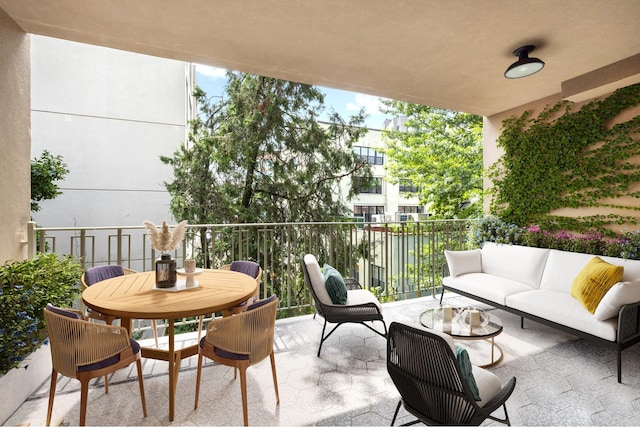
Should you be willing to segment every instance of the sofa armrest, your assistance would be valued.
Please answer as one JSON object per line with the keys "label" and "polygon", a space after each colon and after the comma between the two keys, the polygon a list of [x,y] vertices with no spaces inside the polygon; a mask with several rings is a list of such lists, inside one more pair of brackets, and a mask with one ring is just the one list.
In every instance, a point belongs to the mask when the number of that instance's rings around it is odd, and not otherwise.
{"label": "sofa armrest", "polygon": [[624,305],[620,310],[618,318],[617,340],[620,344],[638,337],[640,337],[640,302]]}

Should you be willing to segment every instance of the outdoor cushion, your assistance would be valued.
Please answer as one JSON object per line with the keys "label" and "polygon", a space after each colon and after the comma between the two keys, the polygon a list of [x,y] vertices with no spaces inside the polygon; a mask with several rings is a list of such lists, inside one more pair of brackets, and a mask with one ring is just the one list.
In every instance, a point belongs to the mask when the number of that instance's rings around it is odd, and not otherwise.
{"label": "outdoor cushion", "polygon": [[475,402],[480,406],[483,406],[491,400],[502,388],[502,384],[499,378],[491,372],[485,369],[473,365],[472,369],[473,375],[476,382],[480,397],[480,401]]}
{"label": "outdoor cushion", "polygon": [[[77,368],[77,372],[90,371],[107,367],[115,364],[120,361],[120,354],[119,354],[103,360],[86,365],[78,366]],[[134,354],[140,353],[140,345],[134,339],[130,339],[131,346],[133,350]]]}
{"label": "outdoor cushion", "polygon": [[460,251],[455,251],[445,250],[445,255],[449,269],[450,275],[453,277],[469,273],[480,273],[482,268],[481,255],[482,252],[479,248],[474,250]]}
{"label": "outdoor cushion", "polygon": [[90,268],[85,271],[85,283],[90,286],[101,281],[109,279],[114,277],[118,277],[124,275],[124,270],[122,266],[118,265],[104,265]]}
{"label": "outdoor cushion", "polygon": [[332,304],[331,298],[327,292],[322,271],[314,255],[310,254],[305,254],[304,259],[305,264],[308,272],[310,281],[314,291],[316,295],[322,304]]}
{"label": "outdoor cushion", "polygon": [[484,273],[470,273],[465,275],[457,277],[445,277],[442,282],[450,288],[477,295],[499,304],[504,305],[508,296],[524,292],[529,292],[538,290],[533,287],[523,283],[506,278],[491,275]]}
{"label": "outdoor cushion", "polygon": [[596,256],[592,258],[576,277],[572,284],[571,291],[571,295],[580,301],[590,313],[594,313],[600,301],[611,287],[622,279],[624,267],[610,264]]}
{"label": "outdoor cushion", "polygon": [[347,293],[347,301],[346,305],[357,305],[369,303],[374,303],[382,312],[382,308],[380,303],[374,294],[368,290],[364,289],[348,290]]}
{"label": "outdoor cushion", "polygon": [[509,279],[529,285],[535,288],[539,288],[549,253],[549,249],[522,246],[516,245],[498,244],[491,242],[484,242],[482,249],[482,266],[481,272]]}
{"label": "outdoor cushion", "polygon": [[[214,352],[217,356],[228,359],[239,360],[249,360],[249,354],[243,354],[231,352],[214,346]],[[204,344],[206,339],[206,336],[202,337],[199,344],[201,348],[204,348]]]}
{"label": "outdoor cushion", "polygon": [[621,282],[617,283],[608,290],[598,305],[594,313],[594,318],[600,320],[605,320],[613,317],[617,317],[619,312],[623,305],[634,303],[640,301],[640,280],[635,281]]}
{"label": "outdoor cushion", "polygon": [[463,378],[467,384],[474,399],[477,401],[481,400],[479,392],[473,373],[472,367],[468,353],[466,349],[462,347],[455,345],[455,353]]}
{"label": "outdoor cushion", "polygon": [[274,294],[269,297],[261,300],[257,300],[250,305],[248,306],[247,311],[252,311],[250,310],[256,309],[266,304],[267,304],[277,298],[278,297]]}
{"label": "outdoor cushion", "polygon": [[323,274],[325,281],[326,290],[333,303],[344,305],[347,301],[347,290],[345,282],[340,273],[333,267],[327,264],[324,264],[323,269]]}
{"label": "outdoor cushion", "polygon": [[63,308],[57,307],[49,303],[48,303],[46,307],[46,309],[57,314],[71,318],[76,319],[80,319],[80,318],[76,312],[68,310]]}
{"label": "outdoor cushion", "polygon": [[259,264],[252,261],[241,260],[239,261],[233,261],[229,268],[232,271],[239,272],[250,276],[254,278],[257,278],[260,268]]}

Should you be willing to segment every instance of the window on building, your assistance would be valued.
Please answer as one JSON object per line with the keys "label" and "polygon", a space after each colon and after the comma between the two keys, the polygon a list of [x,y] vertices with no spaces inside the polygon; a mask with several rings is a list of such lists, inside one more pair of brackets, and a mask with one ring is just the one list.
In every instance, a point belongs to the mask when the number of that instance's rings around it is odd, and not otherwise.
{"label": "window on building", "polygon": [[369,187],[361,188],[358,193],[365,194],[382,194],[382,178],[373,178],[373,181]]}
{"label": "window on building", "polygon": [[398,212],[401,213],[424,213],[424,206],[398,206]]}
{"label": "window on building", "polygon": [[359,146],[355,146],[354,149],[355,153],[360,156],[360,158],[367,162],[368,164],[377,165],[384,165],[384,155],[372,148],[368,147]]}
{"label": "window on building", "polygon": [[372,215],[384,214],[384,206],[372,206],[356,205],[353,209],[353,215],[356,217],[363,217],[365,222],[371,222],[372,218]]}
{"label": "window on building", "polygon": [[404,179],[401,179],[399,183],[399,191],[402,193],[417,193],[418,191],[418,186],[413,183],[412,181]]}

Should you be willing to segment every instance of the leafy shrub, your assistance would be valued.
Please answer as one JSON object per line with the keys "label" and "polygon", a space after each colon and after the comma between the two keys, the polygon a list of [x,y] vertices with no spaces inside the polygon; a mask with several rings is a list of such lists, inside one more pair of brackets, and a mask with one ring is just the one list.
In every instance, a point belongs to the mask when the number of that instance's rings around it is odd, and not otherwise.
{"label": "leafy shrub", "polygon": [[580,235],[563,231],[551,232],[543,230],[538,225],[532,225],[526,228],[507,223],[494,216],[487,216],[471,226],[469,239],[477,248],[487,241],[505,244],[512,244],[544,248],[556,249],[566,251],[584,253],[630,259],[640,259],[640,232],[636,231],[623,233],[615,237],[606,236],[598,232],[592,231]]}
{"label": "leafy shrub", "polygon": [[69,257],[61,258],[53,254],[39,254],[35,259],[8,262],[0,267],[0,304],[1,308],[0,327],[0,375],[18,366],[23,359],[38,348],[46,337],[46,327],[44,319],[43,310],[47,303],[70,308],[80,292],[79,281],[82,271],[81,264]]}

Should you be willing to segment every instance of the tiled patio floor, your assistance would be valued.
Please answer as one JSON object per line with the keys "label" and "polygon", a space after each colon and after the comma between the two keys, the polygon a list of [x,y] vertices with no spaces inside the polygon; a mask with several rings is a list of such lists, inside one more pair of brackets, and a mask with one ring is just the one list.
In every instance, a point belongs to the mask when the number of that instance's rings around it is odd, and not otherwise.
{"label": "tiled patio floor", "polygon": [[[324,345],[320,359],[316,354],[323,322],[320,317],[305,316],[277,321],[276,326],[276,360],[281,404],[276,404],[269,360],[250,368],[248,374],[249,423],[253,425],[389,425],[399,396],[386,371],[385,340],[360,325],[345,325],[339,328]],[[491,370],[504,381],[514,375],[517,379],[516,390],[507,403],[512,425],[640,425],[640,345],[623,351],[623,385],[616,382],[615,352],[533,322],[525,320],[525,329],[520,329],[520,319],[512,314],[494,310],[504,323],[504,332],[495,339],[504,350],[504,360]],[[111,380],[109,394],[104,394],[103,381],[93,383],[89,394],[87,425],[243,425],[239,380],[233,380],[233,369],[208,363],[204,369],[199,408],[193,411],[197,356],[183,361],[177,388],[176,418],[172,424],[168,420],[168,376],[166,363],[144,359],[144,379],[149,417],[142,417],[135,368],[118,372]],[[78,381],[63,379],[59,382],[54,409],[53,423],[73,426],[79,419],[79,390]],[[48,384],[44,384],[7,421],[7,425],[43,425],[46,417]],[[419,313],[437,303],[429,297],[415,300],[385,304],[384,313],[387,324],[394,321],[417,325]],[[476,342],[471,349],[472,359],[488,349],[488,342]],[[460,297],[451,297],[452,304],[466,304]],[[402,410],[400,423],[413,419]],[[195,342],[195,334],[179,336],[190,342]]]}

